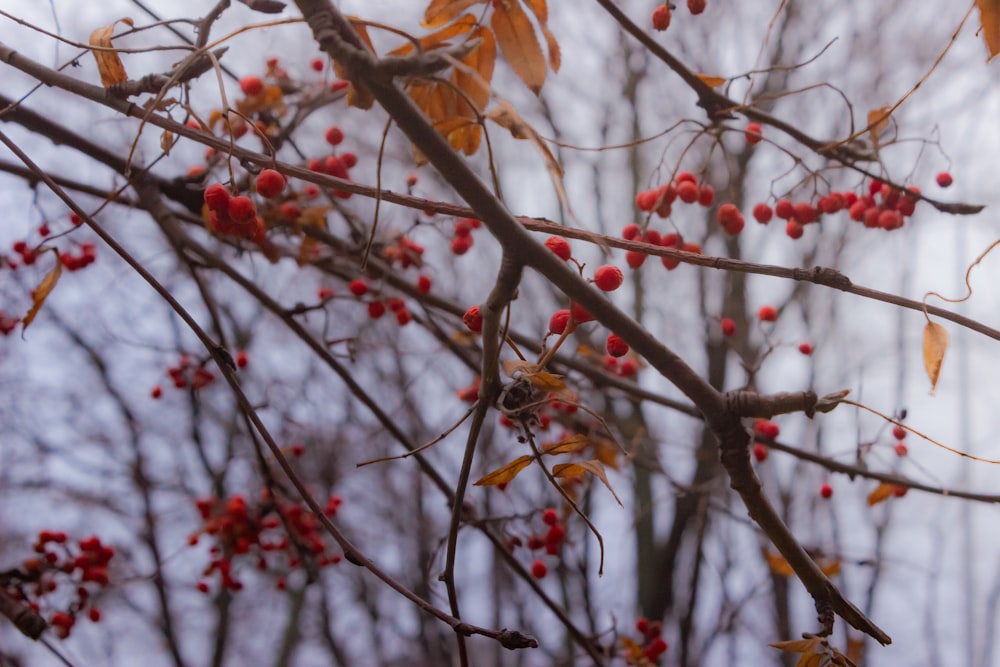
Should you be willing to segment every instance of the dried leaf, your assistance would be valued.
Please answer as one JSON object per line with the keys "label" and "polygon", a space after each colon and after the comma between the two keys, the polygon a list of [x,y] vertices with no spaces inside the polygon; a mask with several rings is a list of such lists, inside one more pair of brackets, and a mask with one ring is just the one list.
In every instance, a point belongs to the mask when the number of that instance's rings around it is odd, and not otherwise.
{"label": "dried leaf", "polygon": [[161,134],[160,141],[160,145],[165,155],[169,156],[171,150],[174,144],[175,140],[174,134],[168,130],[166,130]]}
{"label": "dried leaf", "polygon": [[558,395],[567,390],[567,386],[560,376],[544,371],[526,374],[525,377],[531,384],[540,390]]}
{"label": "dried leaf", "polygon": [[879,138],[884,131],[888,128],[890,115],[889,114],[891,107],[887,105],[868,112],[867,119],[871,140],[876,149],[879,147]]}
{"label": "dried leaf", "polygon": [[304,227],[311,226],[324,230],[327,230],[327,220],[326,215],[333,208],[330,206],[316,206],[303,209],[295,222],[299,229]]}
{"label": "dried leaf", "polygon": [[[463,16],[458,20],[444,27],[417,40],[422,50],[427,51],[441,46],[443,42],[455,36],[470,32],[476,25],[478,21],[476,17],[468,14]],[[406,43],[390,52],[390,55],[399,56],[404,56],[414,51],[415,45],[408,40]]]}
{"label": "dried leaf", "polygon": [[1000,51],[1000,0],[975,0],[980,12],[981,22],[981,30],[989,55],[987,62],[990,62]]}
{"label": "dried leaf", "polygon": [[543,157],[558,198],[570,217],[575,217],[570,201],[566,192],[563,180],[563,171],[556,158],[540,135],[520,115],[512,105],[505,101],[501,101],[486,115],[489,119],[508,130],[515,139],[529,139]]}
{"label": "dried leaf", "polygon": [[538,366],[530,361],[518,359],[509,359],[501,361],[501,364],[504,374],[513,379],[517,373],[533,373],[538,370]]}
{"label": "dried leaf", "polygon": [[786,559],[779,554],[765,552],[764,556],[770,570],[774,573],[780,576],[790,577],[794,575],[794,571]]}
{"label": "dried leaf", "polygon": [[718,87],[726,83],[727,79],[723,77],[704,74],[696,74],[696,77],[708,86],[712,88]]}
{"label": "dried leaf", "polygon": [[851,660],[829,645],[827,639],[823,637],[808,637],[804,639],[780,642],[769,645],[783,651],[803,654],[795,667],[857,667]]}
{"label": "dried leaf", "polygon": [[566,464],[558,464],[553,467],[552,472],[553,476],[557,478],[563,478],[576,477],[588,473],[592,474],[600,480],[611,493],[619,505],[623,507],[623,505],[608,481],[604,467],[599,460],[590,460],[586,461]]}
{"label": "dried leaf", "polygon": [[546,41],[549,54],[549,65],[553,72],[558,72],[561,64],[561,53],[559,45],[554,36],[549,29],[547,24],[548,16],[546,0],[524,0],[536,18]]}
{"label": "dried leaf", "polygon": [[[360,87],[352,80],[347,90],[346,98],[349,106],[353,106],[362,109],[369,109],[374,103],[374,97],[367,88]],[[366,47],[374,54],[375,50],[365,25],[360,20],[355,17],[347,17],[351,22],[353,27]],[[346,70],[338,61],[334,61],[334,71],[336,76],[341,79],[346,79]]]}
{"label": "dried leaf", "polygon": [[478,114],[474,111],[483,111],[489,102],[490,96],[490,84],[493,74],[497,52],[495,39],[492,32],[488,28],[482,27],[471,34],[469,39],[479,39],[479,45],[476,49],[466,55],[461,61],[471,72],[461,68],[454,68],[451,78],[453,85],[464,93],[471,103],[475,106],[475,110],[469,109],[467,104],[462,106],[463,116],[478,120]]}
{"label": "dried leaf", "polygon": [[923,338],[923,356],[925,368],[931,383],[930,395],[933,395],[937,384],[943,361],[948,345],[948,333],[942,325],[929,321],[925,327]]}
{"label": "dried leaf", "polygon": [[867,499],[867,503],[869,506],[873,506],[886,500],[894,495],[896,487],[896,485],[882,482],[870,493]]}
{"label": "dried leaf", "polygon": [[476,4],[484,4],[490,0],[432,0],[425,11],[425,15],[421,24],[425,27],[436,27],[449,22],[468,8]]}
{"label": "dried leaf", "polygon": [[638,643],[626,636],[622,636],[621,641],[626,654],[625,658],[631,662],[628,664],[638,664],[644,657],[643,649]]}
{"label": "dried leaf", "polygon": [[517,0],[502,0],[496,7],[491,19],[491,26],[504,57],[513,70],[536,95],[540,92],[546,76],[546,62],[532,25],[528,17]]}
{"label": "dried leaf", "polygon": [[620,451],[619,447],[609,439],[605,438],[600,438],[595,443],[595,456],[602,464],[615,470],[619,469],[618,455]]}
{"label": "dried leaf", "polygon": [[32,322],[60,278],[62,271],[62,262],[59,260],[58,251],[53,249],[53,252],[56,257],[56,261],[54,266],[43,279],[36,289],[31,292],[31,296],[33,301],[33,305],[23,319],[22,324],[22,330],[26,330]]}
{"label": "dried leaf", "polygon": [[310,264],[318,258],[318,252],[321,246],[315,238],[306,236],[302,239],[296,260],[298,265],[302,266]]}
{"label": "dried leaf", "polygon": [[[117,53],[113,51],[92,50],[101,76],[102,85],[106,88],[127,81],[128,77],[122,62]],[[131,27],[135,24],[131,18],[126,17],[107,26],[95,30],[90,36],[89,45],[104,49],[112,48],[112,38],[114,30],[118,23],[123,23]]]}
{"label": "dried leaf", "polygon": [[585,448],[589,442],[588,438],[584,435],[580,434],[576,434],[563,439],[559,443],[554,443],[544,449],[543,453],[549,455],[555,455],[578,452]]}
{"label": "dried leaf", "polygon": [[524,455],[489,473],[474,483],[475,486],[490,486],[508,483],[512,480],[524,469],[531,464],[533,460],[530,455]]}

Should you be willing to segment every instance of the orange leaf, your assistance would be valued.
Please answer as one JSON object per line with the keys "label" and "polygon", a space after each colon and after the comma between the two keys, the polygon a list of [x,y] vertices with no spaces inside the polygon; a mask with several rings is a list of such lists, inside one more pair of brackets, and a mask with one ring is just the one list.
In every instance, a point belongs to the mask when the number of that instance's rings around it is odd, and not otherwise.
{"label": "orange leaf", "polygon": [[548,17],[546,0],[524,0],[537,19],[547,44],[549,55],[549,65],[553,72],[558,72],[561,64],[561,52],[557,41],[547,26],[547,21]]}
{"label": "orange leaf", "polygon": [[519,372],[524,373],[533,373],[538,370],[538,366],[530,361],[518,359],[508,359],[502,361],[501,364],[503,371],[507,376],[513,378],[515,374]]}
{"label": "orange leaf", "polygon": [[873,506],[886,500],[894,495],[896,487],[896,485],[882,482],[870,493],[867,499],[868,506]]}
{"label": "orange leaf", "polygon": [[531,464],[533,460],[530,455],[524,455],[489,473],[474,483],[474,486],[489,486],[508,483],[512,480],[524,469]]}
{"label": "orange leaf", "polygon": [[[482,27],[469,35],[469,40],[480,39],[480,46],[460,60],[472,72],[459,68],[454,68],[451,79],[454,85],[466,95],[478,111],[484,110],[489,101],[490,95],[490,84],[493,74],[497,52],[495,39],[492,32],[488,28]],[[472,109],[464,109],[468,113],[462,114],[472,118],[479,117]]]}
{"label": "orange leaf", "polygon": [[891,107],[887,105],[877,109],[868,112],[867,119],[872,144],[877,148],[879,145],[879,137],[887,128],[889,124],[889,115]]}
{"label": "orange leaf", "polygon": [[789,564],[786,559],[779,554],[774,554],[766,551],[764,555],[769,568],[772,572],[781,576],[789,577],[793,575],[794,571]]}
{"label": "orange leaf", "polygon": [[930,394],[933,395],[937,384],[943,361],[948,345],[948,335],[944,327],[934,322],[929,321],[925,327],[923,338],[923,357],[926,371],[931,383]]}
{"label": "orange leaf", "polygon": [[727,80],[726,78],[712,75],[702,74],[696,74],[697,78],[710,87],[715,88],[724,84]]}
{"label": "orange leaf", "polygon": [[[363,109],[368,109],[374,104],[374,96],[365,87],[359,87],[352,81],[348,88],[346,97],[348,105]],[[359,20],[354,17],[347,17],[351,22],[353,27],[362,41],[371,52],[375,53],[374,47],[368,34],[366,26]],[[337,77],[342,79],[346,78],[346,70],[338,61],[334,61],[334,71]]]}
{"label": "orange leaf", "polygon": [[600,480],[611,493],[620,506],[623,506],[620,500],[609,483],[603,466],[599,460],[590,460],[581,462],[565,464],[558,464],[552,467],[552,476],[558,478],[576,477],[588,473],[592,474]]}
{"label": "orange leaf", "polygon": [[[121,60],[115,51],[93,50],[92,52],[95,58],[101,77],[102,85],[106,88],[127,81],[128,77]],[[96,30],[90,35],[89,44],[103,49],[112,48],[112,38],[115,26],[119,23],[124,23],[131,27],[135,24],[131,18],[124,18],[109,25]]]}
{"label": "orange leaf", "polygon": [[1000,51],[1000,0],[975,0],[980,12],[981,22],[981,30],[989,55],[987,62],[991,61]]}
{"label": "orange leaf", "polygon": [[[467,13],[458,20],[443,28],[423,37],[418,40],[421,50],[427,51],[439,46],[446,40],[458,35],[467,33],[474,28],[477,23],[477,18]],[[414,49],[414,44],[409,41],[390,52],[390,55],[403,56],[411,53]]]}
{"label": "orange leaf", "polygon": [[575,434],[564,439],[545,448],[543,454],[555,455],[578,452],[585,448],[589,441],[585,435],[579,434]]}
{"label": "orange leaf", "polygon": [[545,58],[538,41],[533,26],[517,0],[500,0],[491,19],[491,26],[504,56],[514,71],[535,94],[539,93],[546,76]]}
{"label": "orange leaf", "polygon": [[58,255],[58,251],[53,249],[56,259],[55,265],[44,278],[36,289],[31,292],[33,303],[31,308],[23,319],[22,326],[22,330],[26,330],[32,322],[48,296],[51,292],[60,278],[62,270],[62,265]]}
{"label": "orange leaf", "polygon": [[468,8],[476,4],[485,4],[489,0],[433,0],[425,10],[425,14],[422,24],[425,27],[436,27],[444,24],[456,17]]}

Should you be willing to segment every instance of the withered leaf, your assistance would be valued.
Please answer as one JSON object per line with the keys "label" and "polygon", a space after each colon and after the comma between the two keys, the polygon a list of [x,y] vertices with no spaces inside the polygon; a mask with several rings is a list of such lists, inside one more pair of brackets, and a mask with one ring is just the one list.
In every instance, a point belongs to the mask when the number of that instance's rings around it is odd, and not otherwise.
{"label": "withered leaf", "polygon": [[711,88],[716,88],[726,83],[727,79],[723,77],[704,74],[696,74],[696,77]]}
{"label": "withered leaf", "polygon": [[987,62],[991,61],[1000,51],[1000,0],[975,0],[979,9],[981,21],[981,31],[989,54]]}
{"label": "withered leaf", "polygon": [[931,383],[930,395],[933,395],[938,381],[943,361],[948,345],[948,333],[942,325],[929,321],[925,327],[923,337],[923,356],[925,368]]}
{"label": "withered leaf", "polygon": [[530,455],[523,455],[501,467],[487,474],[474,483],[474,486],[490,486],[509,483],[524,469],[532,463],[533,459]]}
{"label": "withered leaf", "polygon": [[501,362],[501,366],[505,375],[512,378],[518,373],[533,373],[538,370],[538,366],[530,361],[519,359],[506,359]]}
{"label": "withered leaf", "polygon": [[32,306],[24,318],[22,324],[23,330],[27,329],[37,315],[45,301],[57,283],[62,273],[62,264],[59,258],[58,252],[54,248],[52,251],[56,258],[54,267],[49,271],[35,290],[31,292],[33,302]]}
{"label": "withered leaf", "polygon": [[476,4],[484,4],[490,0],[432,0],[425,11],[424,20],[421,22],[424,27],[436,27],[449,22],[468,8]]}
{"label": "withered leaf", "polygon": [[[424,52],[435,48],[454,36],[467,33],[475,27],[477,20],[474,16],[468,14],[463,16],[458,20],[430,34],[420,38],[416,41]],[[390,52],[390,55],[399,56],[404,56],[414,51],[415,47],[413,42],[407,41],[406,43]]]}
{"label": "withered leaf", "polygon": [[873,506],[886,500],[894,495],[897,485],[882,482],[868,495],[867,502],[868,506]]}
{"label": "withered leaf", "polygon": [[585,435],[581,434],[575,434],[563,439],[559,443],[554,443],[544,449],[543,453],[549,455],[555,455],[578,452],[585,448],[589,441]]}
{"label": "withered leaf", "polygon": [[889,114],[891,107],[887,105],[868,112],[867,119],[871,141],[877,150],[880,137],[888,127],[890,118]]}
{"label": "withered leaf", "polygon": [[619,505],[623,507],[622,503],[608,481],[604,467],[599,460],[591,460],[587,461],[555,465],[552,469],[553,477],[560,478],[576,477],[588,473],[592,474],[600,480],[611,493]]}
{"label": "withered leaf", "polygon": [[169,156],[171,150],[174,144],[175,140],[174,134],[168,130],[166,130],[161,134],[160,141],[161,150],[163,150],[164,154]]}
{"label": "withered leaf", "polygon": [[[127,81],[128,77],[122,62],[117,53],[113,51],[92,49],[101,77],[102,85],[106,88]],[[118,23],[123,23],[131,27],[135,24],[131,18],[126,17],[104,27],[95,30],[91,35],[89,41],[89,45],[105,49],[112,48],[112,38],[114,30]]]}
{"label": "withered leaf", "polygon": [[491,19],[491,26],[501,50],[509,65],[528,87],[537,95],[540,91],[546,77],[546,61],[530,20],[517,0],[507,0],[497,5]]}

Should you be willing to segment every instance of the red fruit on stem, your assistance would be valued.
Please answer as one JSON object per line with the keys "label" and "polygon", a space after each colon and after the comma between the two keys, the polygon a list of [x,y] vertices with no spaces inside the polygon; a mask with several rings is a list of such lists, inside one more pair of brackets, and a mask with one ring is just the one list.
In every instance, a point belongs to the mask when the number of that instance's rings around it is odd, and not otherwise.
{"label": "red fruit on stem", "polygon": [[356,297],[364,296],[369,290],[367,283],[362,279],[358,278],[353,280],[349,283],[349,291]]}
{"label": "red fruit on stem", "polygon": [[325,66],[325,62],[324,59],[316,57],[318,58],[314,58],[310,61],[310,65],[313,70],[317,72],[322,72]]}
{"label": "red fruit on stem", "polygon": [[823,483],[820,488],[819,494],[822,498],[827,499],[831,498],[833,494],[833,490],[832,486],[828,483]]}
{"label": "red fruit on stem", "polygon": [[747,143],[753,145],[759,143],[762,139],[762,128],[760,124],[755,122],[752,122],[747,125],[744,132]]}
{"label": "red fruit on stem", "polygon": [[698,15],[705,11],[706,5],[706,0],[687,0],[687,5],[689,10],[692,15]]}
{"label": "red fruit on stem", "polygon": [[371,319],[379,319],[385,314],[387,309],[385,303],[378,301],[368,303],[368,314]]}
{"label": "red fruit on stem", "polygon": [[468,329],[473,332],[478,333],[482,332],[483,320],[480,310],[480,306],[476,305],[469,308],[463,316],[463,322]]}
{"label": "red fruit on stem", "polygon": [[552,334],[561,335],[566,329],[570,319],[570,310],[566,309],[562,309],[555,312],[550,319],[549,326],[549,332]]}
{"label": "red fruit on stem", "polygon": [[735,322],[730,318],[722,318],[720,325],[723,335],[728,337],[734,335],[736,328]]}
{"label": "red fruit on stem", "polygon": [[658,5],[652,14],[652,24],[654,29],[658,31],[664,31],[669,27],[671,20],[671,11],[669,6],[665,5]]}
{"label": "red fruit on stem", "polygon": [[241,369],[246,368],[248,364],[248,353],[244,350],[240,350],[237,354],[235,360],[236,366]]}
{"label": "red fruit on stem", "polygon": [[908,448],[904,442],[900,441],[901,442],[897,442],[894,448],[895,453],[900,457],[905,457],[908,453]]}
{"label": "red fruit on stem", "polygon": [[532,574],[535,578],[540,579],[545,577],[547,573],[547,566],[543,561],[539,560],[535,560],[532,564],[531,569]]}
{"label": "red fruit on stem", "polygon": [[551,236],[545,240],[545,246],[561,259],[565,261],[569,260],[572,254],[571,248],[569,242],[564,238],[557,236]]}
{"label": "red fruit on stem", "polygon": [[624,278],[622,271],[617,266],[611,265],[603,265],[596,270],[594,276],[594,282],[597,287],[603,291],[608,292],[616,290],[623,284]]}
{"label": "red fruit on stem", "polygon": [[715,190],[711,185],[706,183],[701,185],[699,189],[698,203],[702,206],[707,208],[713,204],[715,196]]}
{"label": "red fruit on stem", "polygon": [[286,185],[286,180],[284,176],[275,170],[271,169],[264,169],[258,175],[256,179],[256,187],[258,194],[266,199],[272,199],[278,196],[284,189]]}
{"label": "red fruit on stem", "polygon": [[903,440],[907,437],[908,430],[901,426],[897,425],[892,429],[893,437],[897,440]]}
{"label": "red fruit on stem", "polygon": [[953,179],[949,172],[940,172],[936,177],[936,181],[939,187],[946,188],[952,185]]}
{"label": "red fruit on stem", "polygon": [[794,214],[794,207],[791,201],[787,199],[779,199],[776,203],[774,210],[776,216],[781,219],[788,220],[792,218]]}
{"label": "red fruit on stem", "polygon": [[548,508],[544,510],[542,519],[544,524],[551,526],[555,525],[558,521],[558,514],[556,510],[551,508]]}
{"label": "red fruit on stem", "polygon": [[607,339],[606,345],[607,353],[613,357],[621,357],[627,354],[630,348],[627,343],[615,334],[611,332]]}
{"label": "red fruit on stem", "polygon": [[685,203],[693,203],[698,200],[699,194],[699,189],[696,183],[688,181],[683,182],[678,184],[676,188],[678,198]]}
{"label": "red fruit on stem", "polygon": [[228,206],[228,214],[232,221],[238,224],[247,224],[255,221],[257,216],[256,206],[252,199],[243,195],[230,198]]}
{"label": "red fruit on stem", "polygon": [[432,281],[430,277],[424,274],[418,275],[416,286],[418,291],[423,294],[426,294],[430,292],[432,285]]}
{"label": "red fruit on stem", "polygon": [[325,132],[324,137],[328,144],[335,146],[339,145],[344,139],[344,132],[337,126],[330,126]]}
{"label": "red fruit on stem", "polygon": [[210,210],[221,212],[228,212],[228,208],[231,196],[228,190],[220,183],[216,183],[207,187],[204,193],[204,199],[205,203]]}
{"label": "red fruit on stem", "polygon": [[761,462],[765,461],[768,457],[769,452],[767,447],[760,443],[755,443],[753,449],[753,456],[757,462]]}
{"label": "red fruit on stem", "polygon": [[799,344],[798,349],[802,354],[807,356],[812,355],[813,351],[813,347],[809,342],[804,342]]}
{"label": "red fruit on stem", "polygon": [[769,420],[763,419],[756,419],[754,423],[754,432],[763,437],[774,440],[780,434],[780,427],[775,423]]}
{"label": "red fruit on stem", "polygon": [[765,305],[760,308],[758,312],[758,317],[761,321],[772,322],[776,321],[778,314],[776,308],[769,305]]}
{"label": "red fruit on stem", "polygon": [[157,399],[161,398],[162,394],[162,388],[160,385],[156,385],[151,389],[150,394],[153,399]]}
{"label": "red fruit on stem", "polygon": [[264,88],[264,81],[255,75],[250,75],[240,79],[239,82],[240,87],[243,93],[248,96],[254,96],[260,94]]}
{"label": "red fruit on stem", "polygon": [[752,213],[755,219],[762,224],[767,224],[772,219],[773,211],[770,206],[764,203],[759,203],[754,206]]}

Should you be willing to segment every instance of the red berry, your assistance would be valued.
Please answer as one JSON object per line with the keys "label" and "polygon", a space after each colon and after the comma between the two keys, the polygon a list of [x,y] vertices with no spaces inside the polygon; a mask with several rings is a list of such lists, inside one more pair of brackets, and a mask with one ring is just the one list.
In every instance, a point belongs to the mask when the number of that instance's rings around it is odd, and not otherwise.
{"label": "red berry", "polygon": [[344,139],[344,132],[337,126],[331,126],[325,131],[324,138],[331,146],[338,146]]}
{"label": "red berry", "polygon": [[796,240],[802,237],[804,233],[804,228],[801,223],[795,220],[789,220],[786,224],[786,235],[790,237],[791,239]]}
{"label": "red berry", "polygon": [[412,315],[409,310],[403,308],[395,311],[395,315],[399,326],[404,326],[408,324],[412,319]]}
{"label": "red berry", "polygon": [[755,443],[753,449],[753,456],[757,462],[761,462],[765,461],[768,457],[769,452],[767,447],[760,443]]}
{"label": "red berry", "polygon": [[665,640],[660,637],[655,637],[650,643],[643,652],[646,658],[652,661],[654,661],[661,655],[667,651],[668,646]]}
{"label": "red berry", "polygon": [[774,212],[777,217],[781,219],[788,220],[792,218],[794,214],[794,207],[790,200],[786,199],[779,199],[776,203]]}
{"label": "red berry", "polygon": [[699,189],[696,183],[688,181],[680,182],[676,187],[677,195],[680,200],[686,203],[693,203],[699,199]]}
{"label": "red berry", "polygon": [[310,65],[313,70],[317,72],[322,72],[325,66],[325,62],[322,58],[314,58],[310,61]]}
{"label": "red berry", "polygon": [[908,448],[904,442],[900,441],[901,442],[897,442],[894,448],[895,453],[900,457],[905,457],[908,453]]}
{"label": "red berry", "polygon": [[83,222],[82,218],[75,212],[70,212],[70,219],[71,223],[75,226],[80,226]]}
{"label": "red berry", "polygon": [[463,316],[463,322],[468,329],[473,332],[478,333],[482,332],[483,320],[480,310],[480,306],[476,305],[469,308]]}
{"label": "red berry", "polygon": [[641,233],[641,230],[639,226],[633,223],[632,223],[625,226],[622,231],[622,238],[629,240],[637,240]]}
{"label": "red berry", "polygon": [[578,304],[574,302],[571,305],[570,311],[575,324],[581,324],[595,320],[593,316]]}
{"label": "red berry", "polygon": [[738,235],[744,226],[744,219],[742,214],[736,206],[730,202],[719,207],[718,214],[718,220],[720,224],[729,235]]}
{"label": "red berry", "polygon": [[349,284],[349,290],[354,296],[359,297],[364,296],[369,290],[367,283],[362,279],[358,278],[353,280]]}
{"label": "red berry", "polygon": [[623,284],[624,278],[622,271],[617,266],[611,265],[603,265],[596,270],[594,276],[594,282],[599,289],[606,292],[613,291],[619,288]]}
{"label": "red berry", "polygon": [[908,491],[908,487],[903,485],[895,485],[893,489],[893,495],[897,497],[901,497],[905,496]]}
{"label": "red berry", "polygon": [[569,260],[572,254],[569,242],[564,238],[557,236],[550,236],[545,242],[545,246],[561,259],[565,261]]}
{"label": "red berry", "polygon": [[453,254],[458,255],[463,255],[473,246],[473,240],[471,236],[457,236],[452,239],[450,248]]}
{"label": "red berry", "polygon": [[658,31],[664,31],[669,27],[671,19],[671,11],[669,6],[665,5],[660,5],[652,12],[652,24],[654,29]]}
{"label": "red berry", "polygon": [[760,124],[755,122],[752,122],[747,125],[744,132],[747,143],[753,145],[759,143],[762,139],[762,128]]}
{"label": "red berry", "polygon": [[551,508],[547,508],[543,513],[543,522],[547,525],[552,526],[558,523],[558,514],[556,510]]}
{"label": "red berry", "polygon": [[380,319],[386,312],[386,305],[380,301],[376,301],[368,303],[368,314],[371,319]]}
{"label": "red berry", "polygon": [[626,262],[631,269],[639,269],[646,260],[647,256],[645,253],[634,251],[626,251]]}
{"label": "red berry", "polygon": [[828,483],[823,483],[820,488],[820,496],[825,499],[829,499],[833,494],[833,490],[832,486]]}
{"label": "red berry", "polygon": [[793,205],[793,216],[794,220],[803,225],[812,223],[817,221],[818,217],[818,212],[813,206],[806,202],[800,202]]}
{"label": "red berry", "polygon": [[606,345],[607,353],[613,357],[621,357],[627,354],[629,350],[628,344],[614,333],[610,333],[607,339]]}
{"label": "red berry", "polygon": [[157,399],[161,398],[162,394],[162,388],[160,385],[156,385],[151,389],[150,394],[153,399]]}
{"label": "red berry", "polygon": [[735,322],[730,318],[723,318],[720,322],[721,331],[723,335],[728,337],[734,335],[736,328]]}
{"label": "red berry", "polygon": [[754,423],[754,432],[763,437],[774,440],[780,434],[780,427],[774,422],[764,419],[756,419]]}
{"label": "red berry", "polygon": [[535,578],[540,579],[545,577],[547,573],[547,566],[543,561],[539,560],[535,560],[532,564],[531,569],[532,574]]}
{"label": "red berry", "polygon": [[257,215],[256,207],[252,199],[246,196],[240,196],[232,197],[229,201],[228,210],[228,214],[231,219],[238,224],[246,224],[255,220]]}
{"label": "red berry", "polygon": [[715,196],[715,190],[711,185],[706,183],[701,185],[699,189],[698,203],[702,206],[707,208],[713,204]]}
{"label": "red berry", "polygon": [[692,15],[699,15],[705,10],[706,6],[706,0],[687,0],[687,5],[689,10]]}
{"label": "red berry", "polygon": [[240,350],[237,354],[235,360],[236,366],[241,369],[246,367],[248,364],[248,353],[244,350]]}
{"label": "red berry", "polygon": [[241,78],[239,81],[240,88],[245,95],[252,96],[260,94],[264,88],[264,82],[259,77],[252,75]]}
{"label": "red berry", "polygon": [[202,581],[203,582],[198,582],[196,586],[197,590],[203,593],[207,594],[209,591],[209,587],[207,583]]}
{"label": "red berry", "polygon": [[897,440],[903,440],[907,437],[908,430],[901,426],[897,425],[892,429],[893,437]]}
{"label": "red berry", "polygon": [[258,175],[256,181],[256,187],[258,194],[266,199],[272,199],[280,194],[284,189],[286,185],[286,180],[284,176],[275,170],[271,169],[264,169]]}
{"label": "red berry", "polygon": [[330,299],[334,298],[334,289],[327,287],[322,287],[317,289],[317,298],[324,301]]}
{"label": "red berry", "polygon": [[430,277],[424,274],[418,275],[416,286],[418,291],[423,294],[426,294],[430,292],[432,285],[432,281]]}
{"label": "red berry", "polygon": [[649,622],[645,617],[640,617],[636,622],[636,631],[640,634],[645,636],[649,629]]}
{"label": "red berry", "polygon": [[228,190],[220,183],[215,183],[207,187],[204,193],[204,199],[205,203],[210,210],[222,212],[228,212],[228,208],[231,196]]}
{"label": "red berry", "polygon": [[798,349],[802,354],[808,356],[813,353],[813,347],[809,342],[804,342],[799,344]]}
{"label": "red berry", "polygon": [[38,227],[38,232],[40,236],[45,237],[49,236],[50,230],[47,224],[43,224]]}
{"label": "red berry", "polygon": [[91,621],[95,623],[99,622],[101,619],[101,613],[99,609],[95,608],[91,608],[88,612],[88,616]]}
{"label": "red berry", "polygon": [[553,334],[560,335],[565,331],[570,319],[570,310],[566,309],[562,309],[555,312],[550,319],[549,326],[549,332]]}
{"label": "red berry", "polygon": [[953,179],[949,172],[940,172],[936,177],[936,181],[939,187],[946,188],[952,185]]}
{"label": "red berry", "polygon": [[618,368],[618,374],[622,377],[632,377],[636,375],[638,371],[638,365],[634,359],[629,358],[622,361]]}
{"label": "red berry", "polygon": [[758,316],[761,321],[772,322],[776,321],[778,314],[776,308],[769,305],[765,305],[760,308],[758,312]]}

